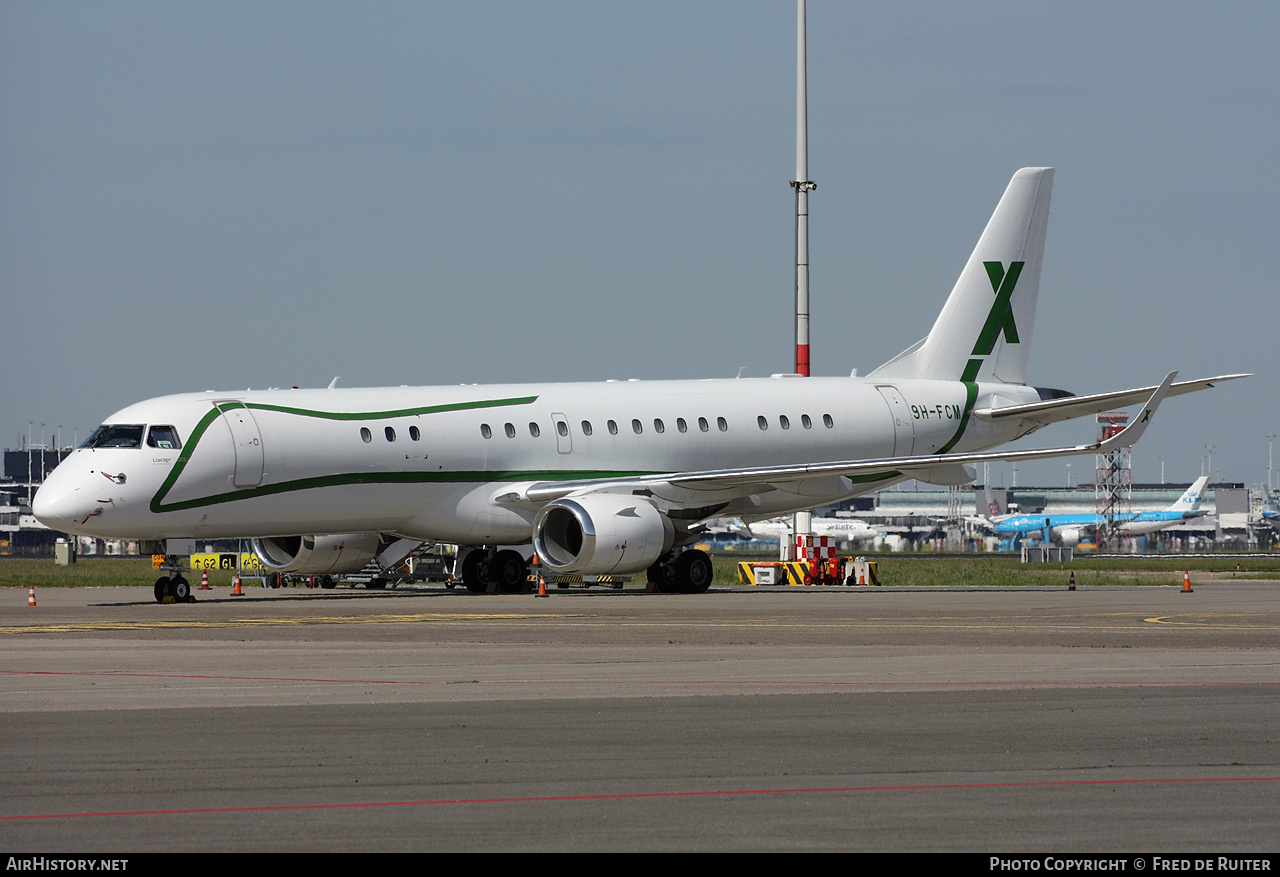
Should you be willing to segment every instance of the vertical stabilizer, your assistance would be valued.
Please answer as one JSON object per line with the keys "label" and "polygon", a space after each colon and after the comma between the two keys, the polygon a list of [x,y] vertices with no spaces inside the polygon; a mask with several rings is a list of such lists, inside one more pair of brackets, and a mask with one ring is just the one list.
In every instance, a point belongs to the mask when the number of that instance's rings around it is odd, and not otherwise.
{"label": "vertical stabilizer", "polygon": [[1194,511],[1198,510],[1203,498],[1204,489],[1209,481],[1209,476],[1201,476],[1179,498],[1166,511],[1183,512]]}
{"label": "vertical stabilizer", "polygon": [[1015,173],[927,338],[873,371],[869,377],[983,381],[1022,384],[1027,383],[1030,350],[1047,225],[1053,174],[1053,168],[1023,168]]}

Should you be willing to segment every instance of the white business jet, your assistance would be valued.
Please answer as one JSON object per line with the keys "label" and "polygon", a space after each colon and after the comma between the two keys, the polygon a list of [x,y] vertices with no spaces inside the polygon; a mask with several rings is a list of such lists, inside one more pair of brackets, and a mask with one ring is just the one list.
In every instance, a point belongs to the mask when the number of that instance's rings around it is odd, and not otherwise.
{"label": "white business jet", "polygon": [[[766,517],[834,503],[910,478],[947,486],[973,480],[971,464],[1091,453],[1136,442],[1163,397],[1191,392],[1240,375],[1174,383],[1175,371],[1157,386],[1083,397],[1026,384],[1053,169],[1026,168],[1016,172],[928,336],[867,376],[397,388],[275,390],[174,395],[145,401],[116,412],[51,474],[34,499],[33,513],[53,530],[90,536],[138,539],[251,537],[258,557],[272,570],[319,575],[355,571],[374,559],[389,567],[426,539],[459,544],[463,582],[473,590],[521,591],[526,581],[526,553],[503,547],[531,543],[545,569],[555,573],[605,574],[643,571],[664,592],[704,592],[713,578],[710,558],[693,547],[704,520],[720,516]],[[987,451],[1054,422],[1140,402],[1145,406],[1124,431],[1104,443],[1014,452]],[[185,581],[177,575],[156,584],[156,595],[184,595]]]}
{"label": "white business jet", "polygon": [[[749,523],[741,518],[718,518],[708,527],[708,531],[732,532],[745,538],[777,542],[791,539],[793,534],[792,519],[784,516]],[[833,538],[845,542],[869,539],[882,535],[881,531],[860,520],[846,517],[812,517],[810,531],[813,536]]]}

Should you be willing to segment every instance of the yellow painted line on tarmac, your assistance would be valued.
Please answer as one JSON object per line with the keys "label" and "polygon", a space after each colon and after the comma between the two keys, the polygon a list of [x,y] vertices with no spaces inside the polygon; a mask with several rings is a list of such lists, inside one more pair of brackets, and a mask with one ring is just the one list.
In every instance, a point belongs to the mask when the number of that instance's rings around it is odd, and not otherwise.
{"label": "yellow painted line on tarmac", "polygon": [[0,626],[0,634],[13,634],[139,630],[217,629],[229,628],[359,624],[409,624],[515,620],[520,621],[581,617],[566,614],[484,613],[465,614],[457,613],[415,613],[405,614],[358,615],[227,619],[223,620],[101,621],[40,625]]}
{"label": "yellow painted line on tarmac", "polygon": [[[1202,629],[1253,630],[1280,630],[1280,624],[1260,613],[1189,613],[1176,615],[1147,617],[1143,620],[1148,623],[1175,626],[1193,627]],[[1227,619],[1239,619],[1244,621],[1232,621],[1228,624]],[[1252,620],[1256,623],[1247,623]]]}

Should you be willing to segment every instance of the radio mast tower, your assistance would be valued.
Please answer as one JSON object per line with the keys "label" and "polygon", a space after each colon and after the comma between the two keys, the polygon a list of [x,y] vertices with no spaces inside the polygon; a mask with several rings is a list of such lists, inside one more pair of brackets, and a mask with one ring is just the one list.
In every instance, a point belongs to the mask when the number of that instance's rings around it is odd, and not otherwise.
{"label": "radio mast tower", "polygon": [[[1096,541],[1100,550],[1121,548],[1126,538],[1120,528],[1121,524],[1132,517],[1132,476],[1131,447],[1121,447],[1096,455],[1095,505],[1097,513],[1102,520],[1098,525]],[[1127,413],[1114,412],[1097,414],[1097,422],[1100,426],[1100,442],[1109,439],[1124,429],[1129,417]]]}
{"label": "radio mast tower", "polygon": [[[816,189],[816,184],[808,179],[807,154],[807,63],[806,40],[806,0],[798,0],[797,49],[797,114],[796,137],[796,176],[790,183],[795,193],[795,373],[806,377],[810,376],[810,336],[808,209],[808,193]],[[812,512],[802,511],[794,515],[793,528],[797,548],[804,543],[804,538],[812,535]]]}

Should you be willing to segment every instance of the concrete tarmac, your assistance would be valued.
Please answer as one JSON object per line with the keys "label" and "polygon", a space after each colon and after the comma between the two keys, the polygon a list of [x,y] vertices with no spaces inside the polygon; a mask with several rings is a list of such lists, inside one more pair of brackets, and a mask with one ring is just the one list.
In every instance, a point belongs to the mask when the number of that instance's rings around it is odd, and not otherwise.
{"label": "concrete tarmac", "polygon": [[0,841],[6,849],[40,853],[241,850],[747,851],[870,850],[1013,852],[1276,852],[1280,828],[1280,582],[1198,582],[1192,595],[1167,587],[971,590],[868,588],[717,589],[703,595],[647,595],[638,590],[553,592],[551,597],[473,595],[437,587],[381,592],[248,589],[241,599],[220,587],[193,605],[157,605],[149,588],[45,589],[30,610],[25,589],[0,590]]}

